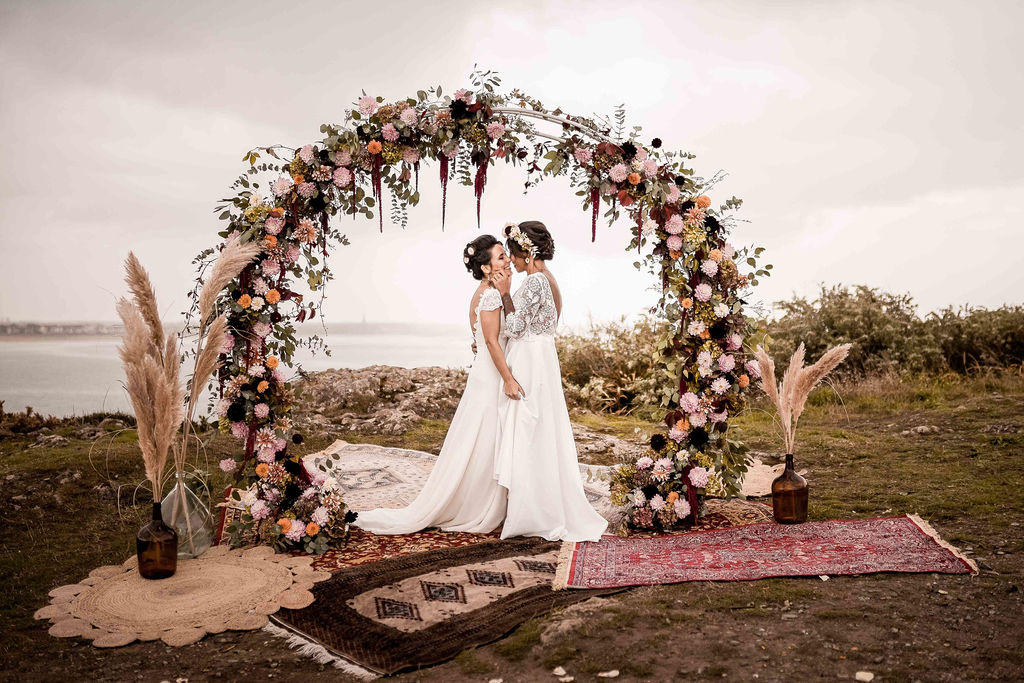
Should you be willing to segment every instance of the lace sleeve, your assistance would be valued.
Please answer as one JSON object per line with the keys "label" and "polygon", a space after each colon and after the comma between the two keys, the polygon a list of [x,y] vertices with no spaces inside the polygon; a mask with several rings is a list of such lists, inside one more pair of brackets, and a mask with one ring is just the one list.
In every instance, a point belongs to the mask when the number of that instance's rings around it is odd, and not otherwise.
{"label": "lace sleeve", "polygon": [[515,339],[525,336],[531,330],[531,323],[540,311],[545,299],[545,285],[547,285],[547,279],[543,274],[538,277],[532,276],[528,277],[514,298],[515,311],[506,315],[506,333],[510,338]]}
{"label": "lace sleeve", "polygon": [[497,309],[502,307],[502,302],[501,297],[497,290],[493,288],[488,288],[482,293],[478,303],[478,311],[488,311]]}

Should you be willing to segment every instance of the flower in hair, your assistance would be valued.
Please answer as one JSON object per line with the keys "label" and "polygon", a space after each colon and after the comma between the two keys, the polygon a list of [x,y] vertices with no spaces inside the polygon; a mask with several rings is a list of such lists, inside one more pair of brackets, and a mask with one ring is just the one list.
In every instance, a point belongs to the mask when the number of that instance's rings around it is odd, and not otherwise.
{"label": "flower in hair", "polygon": [[474,249],[472,246],[468,246],[470,247],[467,247],[467,254],[471,256],[474,255]]}
{"label": "flower in hair", "polygon": [[466,257],[464,257],[464,262],[465,264],[469,264],[470,262],[470,260],[468,256]]}

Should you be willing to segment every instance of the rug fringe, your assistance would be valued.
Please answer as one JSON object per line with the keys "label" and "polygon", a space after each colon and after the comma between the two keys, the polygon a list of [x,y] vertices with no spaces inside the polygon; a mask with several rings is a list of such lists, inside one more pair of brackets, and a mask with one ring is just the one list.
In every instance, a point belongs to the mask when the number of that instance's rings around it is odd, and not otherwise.
{"label": "rug fringe", "polygon": [[917,514],[908,514],[907,517],[913,521],[917,526],[934,540],[939,545],[949,551],[955,556],[965,562],[971,569],[973,574],[978,574],[979,570],[976,562],[968,557],[956,547],[944,540],[935,528]]}
{"label": "rug fringe", "polygon": [[563,590],[568,588],[569,576],[573,556],[576,546],[575,542],[568,541],[562,543],[558,554],[556,566],[556,571],[552,586],[552,590],[556,591]]}
{"label": "rug fringe", "polygon": [[379,678],[379,674],[359,666],[333,654],[321,645],[305,638],[289,630],[277,626],[269,622],[263,630],[277,637],[285,639],[288,647],[296,651],[299,655],[310,658],[321,664],[329,664],[343,672],[365,680],[372,680]]}

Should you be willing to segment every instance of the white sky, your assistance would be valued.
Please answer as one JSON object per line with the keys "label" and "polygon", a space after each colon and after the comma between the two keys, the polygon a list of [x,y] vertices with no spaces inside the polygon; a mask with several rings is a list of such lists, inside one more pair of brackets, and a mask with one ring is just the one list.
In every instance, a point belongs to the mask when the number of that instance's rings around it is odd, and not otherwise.
{"label": "white sky", "polygon": [[[440,83],[448,93],[466,85],[474,62],[500,72],[506,86],[520,88],[573,114],[610,113],[615,103],[626,102],[630,125],[643,125],[645,140],[658,135],[669,148],[691,150],[698,175],[729,171],[715,198],[734,194],[746,200],[733,242],[763,245],[776,273],[756,290],[767,302],[816,291],[817,283],[861,283],[912,294],[925,311],[951,304],[999,305],[1023,300],[1024,136],[1021,124],[1024,2],[887,2],[519,2],[499,9],[480,2],[215,2],[7,2],[0,6],[0,254],[0,320],[114,320],[114,298],[124,292],[120,264],[131,249],[151,271],[168,318],[185,309],[193,272],[190,258],[217,239],[213,206],[244,166],[240,159],[250,147],[279,143],[296,146],[319,139],[319,124],[338,120],[362,90],[391,99]],[[472,282],[461,263],[461,247],[477,234],[471,188],[450,185],[447,230],[442,232],[436,166],[421,173],[422,204],[412,209],[408,230],[361,220],[346,229],[353,246],[335,249],[325,312],[328,320],[464,322]],[[652,300],[648,280],[632,268],[627,225],[598,226],[598,242],[591,245],[589,218],[561,178],[522,195],[523,170],[504,166],[492,169],[483,202],[483,229],[496,234],[507,220],[541,219],[551,228],[559,248],[552,266],[564,289],[567,324],[636,313]]]}

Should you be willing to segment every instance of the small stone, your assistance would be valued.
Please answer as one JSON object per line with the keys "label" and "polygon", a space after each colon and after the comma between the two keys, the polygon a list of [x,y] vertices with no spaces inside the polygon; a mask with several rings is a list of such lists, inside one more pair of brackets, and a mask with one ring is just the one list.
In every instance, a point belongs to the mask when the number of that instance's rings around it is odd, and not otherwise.
{"label": "small stone", "polygon": [[558,679],[560,683],[571,683],[575,680],[574,676],[563,676]]}
{"label": "small stone", "polygon": [[559,667],[554,668],[551,673],[556,676],[565,676],[567,672],[562,666],[557,666]]}
{"label": "small stone", "polygon": [[855,675],[855,680],[867,683],[874,680],[875,676],[872,672],[866,671],[858,671]]}
{"label": "small stone", "polygon": [[617,678],[620,674],[619,670],[614,669],[607,671],[598,673],[596,677],[605,678]]}

